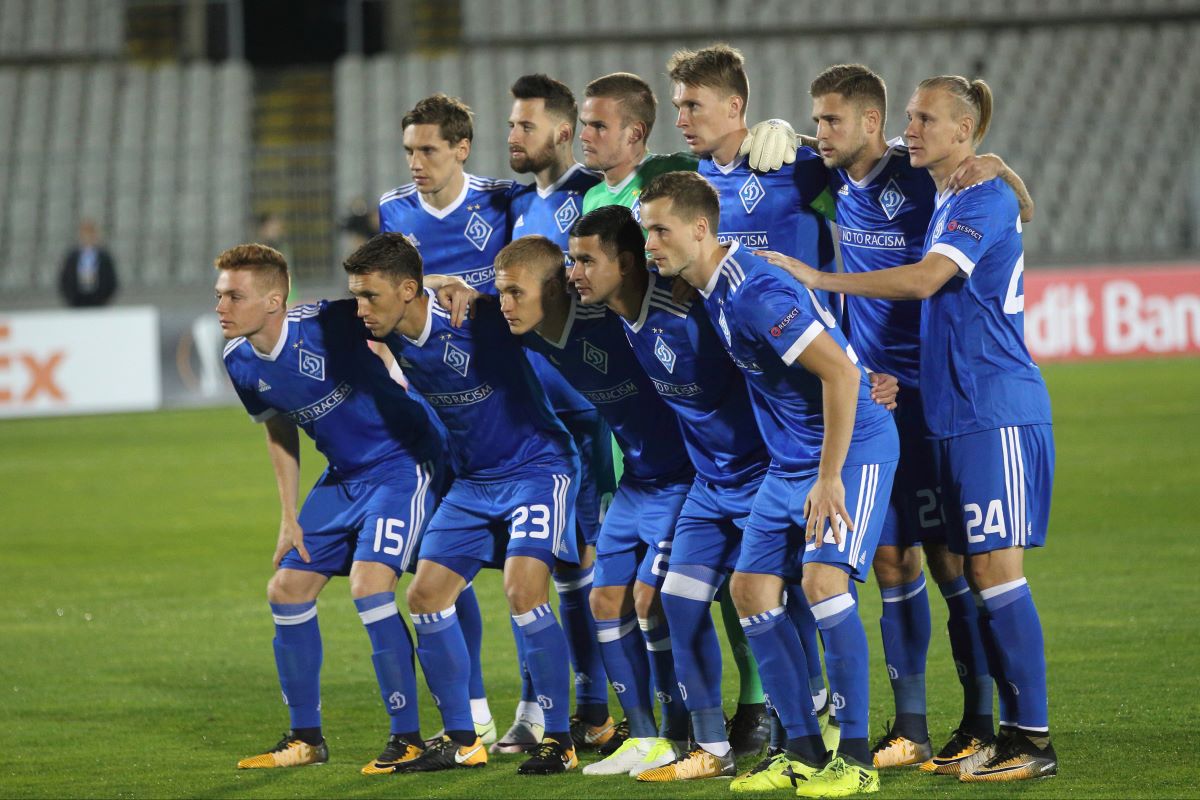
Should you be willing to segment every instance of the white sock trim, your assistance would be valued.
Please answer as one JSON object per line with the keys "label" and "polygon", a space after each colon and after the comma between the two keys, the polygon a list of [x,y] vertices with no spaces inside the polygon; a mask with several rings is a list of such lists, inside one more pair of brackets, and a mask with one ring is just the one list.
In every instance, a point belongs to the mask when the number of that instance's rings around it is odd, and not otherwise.
{"label": "white sock trim", "polygon": [[847,592],[829,598],[813,605],[812,610],[815,619],[819,621],[839,613],[856,605],[853,596]]}
{"label": "white sock trim", "polygon": [[1027,579],[1023,577],[1016,580],[981,590],[979,596],[985,601],[1006,593],[1027,584]]}

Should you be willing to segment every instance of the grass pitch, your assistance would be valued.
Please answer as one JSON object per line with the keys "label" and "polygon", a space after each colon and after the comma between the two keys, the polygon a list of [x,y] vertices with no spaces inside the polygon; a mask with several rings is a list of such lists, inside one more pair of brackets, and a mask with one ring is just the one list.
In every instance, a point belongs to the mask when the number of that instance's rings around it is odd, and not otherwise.
{"label": "grass pitch", "polygon": [[[518,757],[496,757],[485,770],[426,776],[366,778],[357,770],[380,750],[387,731],[365,640],[344,581],[333,581],[320,602],[325,649],[323,704],[332,761],[321,768],[236,772],[236,759],[265,749],[287,725],[273,667],[270,618],[264,594],[278,522],[274,485],[260,432],[238,409],[0,422],[0,644],[0,795],[15,797],[727,797],[727,781],[642,786],[627,778],[517,777]],[[1200,360],[1050,366],[1046,371],[1054,404],[1058,462],[1049,548],[1031,553],[1027,570],[1044,625],[1048,649],[1052,728],[1061,761],[1059,777],[1035,783],[971,786],[911,771],[883,773],[881,797],[1200,797],[1197,785],[1200,582],[1198,578],[1196,496],[1200,475]],[[485,671],[493,710],[502,730],[510,721],[518,690],[514,651],[497,574],[477,580],[485,616]],[[934,635],[928,673],[931,730],[939,746],[957,719],[961,697],[944,634],[945,607],[933,590]],[[891,705],[877,632],[878,593],[868,586],[860,593],[873,661],[872,728],[883,726]],[[305,451],[305,481],[316,477],[321,461],[310,446]],[[422,695],[424,731],[439,728],[431,702]],[[727,658],[727,696],[733,704],[735,676]]]}

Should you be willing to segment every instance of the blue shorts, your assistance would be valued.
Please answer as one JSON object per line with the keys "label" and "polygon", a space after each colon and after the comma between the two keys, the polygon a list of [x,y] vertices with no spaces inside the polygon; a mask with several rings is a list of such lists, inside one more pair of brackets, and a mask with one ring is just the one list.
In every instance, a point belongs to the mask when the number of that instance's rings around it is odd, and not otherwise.
{"label": "blue shorts", "polygon": [[312,562],[306,564],[295,550],[288,552],[281,561],[280,568],[318,572],[327,576],[348,575],[353,561],[385,563],[399,574],[415,570],[416,556],[423,533],[438,504],[442,479],[440,465],[436,462],[417,464],[409,462],[354,480],[348,480],[326,470],[306,497],[298,518]]}
{"label": "blue shorts", "polygon": [[1009,547],[1043,547],[1046,540],[1054,472],[1055,452],[1052,427],[1048,424],[1000,428],[937,441],[938,468],[942,483],[942,497],[947,525],[947,542],[950,551],[964,555],[974,555]]}
{"label": "blue shorts", "polygon": [[[586,545],[595,545],[598,539],[604,510],[611,501],[613,464],[611,444],[611,431],[599,412],[560,413],[560,418],[572,436],[580,453],[581,466],[580,485],[575,507],[575,523],[580,541]],[[603,501],[604,493],[609,495],[608,502]]]}
{"label": "blue shorts", "polygon": [[747,522],[757,493],[762,482],[762,476],[735,487],[721,487],[697,477],[693,482],[676,524],[670,559],[671,563],[677,565],[697,565],[720,571],[728,572],[733,569],[740,551],[743,530]]}
{"label": "blue shorts", "polygon": [[850,466],[843,469],[841,475],[845,491],[846,508],[855,524],[855,531],[842,530],[842,544],[835,543],[832,528],[827,527],[820,547],[805,541],[804,504],[817,478],[816,472],[794,475],[768,474],[758,492],[743,536],[742,547],[736,566],[737,572],[779,575],[788,583],[799,582],[804,563],[822,563],[839,567],[859,582],[864,582],[870,573],[883,522],[887,499],[890,495],[897,461],[878,464]]}
{"label": "blue shorts", "polygon": [[689,492],[690,483],[675,483],[659,486],[644,484],[625,478],[620,483],[605,517],[597,544],[594,579],[594,586],[628,586],[637,580],[658,588],[666,575],[676,522]]}
{"label": "blue shorts", "polygon": [[925,423],[920,395],[917,390],[906,387],[902,391],[899,404],[894,414],[900,441],[900,455],[892,491],[879,542],[879,546],[911,547],[927,542],[944,543],[946,535],[941,508],[940,484],[936,468],[936,446]]}
{"label": "blue shorts", "polygon": [[554,469],[533,473],[516,480],[483,482],[459,478],[454,483],[431,519],[420,548],[420,559],[441,563],[470,581],[480,568],[502,568],[506,559],[515,556],[529,556],[539,559],[553,569],[556,559],[577,565],[579,558],[574,532],[574,514],[579,474],[560,471],[575,464],[564,464]]}

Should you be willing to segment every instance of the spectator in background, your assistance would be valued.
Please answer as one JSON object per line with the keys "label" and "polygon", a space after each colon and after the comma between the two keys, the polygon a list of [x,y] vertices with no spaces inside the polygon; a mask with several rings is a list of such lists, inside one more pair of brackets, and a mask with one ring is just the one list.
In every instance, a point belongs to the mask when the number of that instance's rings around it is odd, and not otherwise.
{"label": "spectator in background", "polygon": [[115,264],[111,254],[101,246],[98,228],[93,220],[84,218],[80,223],[78,235],[78,246],[71,250],[65,257],[60,275],[60,292],[69,307],[96,307],[106,305],[117,291]]}

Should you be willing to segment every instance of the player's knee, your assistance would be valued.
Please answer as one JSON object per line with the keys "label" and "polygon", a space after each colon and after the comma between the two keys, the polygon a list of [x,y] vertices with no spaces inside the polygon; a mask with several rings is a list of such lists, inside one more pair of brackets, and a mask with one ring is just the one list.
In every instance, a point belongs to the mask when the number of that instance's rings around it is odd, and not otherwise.
{"label": "player's knee", "polygon": [[921,571],[921,549],[916,547],[903,548],[891,546],[882,546],[877,549],[873,564],[874,573],[881,588],[889,588],[909,583],[917,578]]}
{"label": "player's knee", "polygon": [[634,595],[634,609],[638,617],[642,619],[648,618],[655,614],[660,605],[657,601],[659,596],[658,591],[650,587],[640,584],[635,588]]}
{"label": "player's knee", "polygon": [[802,589],[809,604],[815,604],[831,597],[848,591],[848,575],[836,567],[827,567],[823,565],[806,565],[802,581]]}
{"label": "player's knee", "polygon": [[964,574],[964,568],[963,557],[952,552],[943,545],[935,545],[925,547],[925,555],[931,577],[936,583],[943,584],[955,581],[960,576]]}
{"label": "player's knee", "polygon": [[608,620],[622,618],[622,597],[620,593],[612,591],[613,587],[594,587],[589,598],[589,604],[594,618]]}
{"label": "player's knee", "polygon": [[285,604],[306,602],[313,599],[292,573],[286,570],[280,570],[273,575],[267,584],[267,598],[269,603],[278,604]]}
{"label": "player's knee", "polygon": [[760,613],[778,605],[781,598],[778,594],[773,599],[764,584],[763,576],[735,572],[731,579],[729,589],[731,598],[739,616],[744,617]]}
{"label": "player's knee", "polygon": [[357,562],[352,568],[349,577],[352,597],[357,599],[384,592],[393,592],[397,581],[397,575],[390,567],[380,564]]}
{"label": "player's knee", "polygon": [[423,581],[418,578],[411,583],[406,592],[406,601],[411,613],[426,614],[439,612],[448,607],[446,603],[438,603],[443,599],[435,588],[429,585],[427,581]]}
{"label": "player's knee", "polygon": [[511,584],[506,583],[505,592],[511,612],[516,615],[526,613],[538,606],[548,602],[548,589],[515,582]]}

